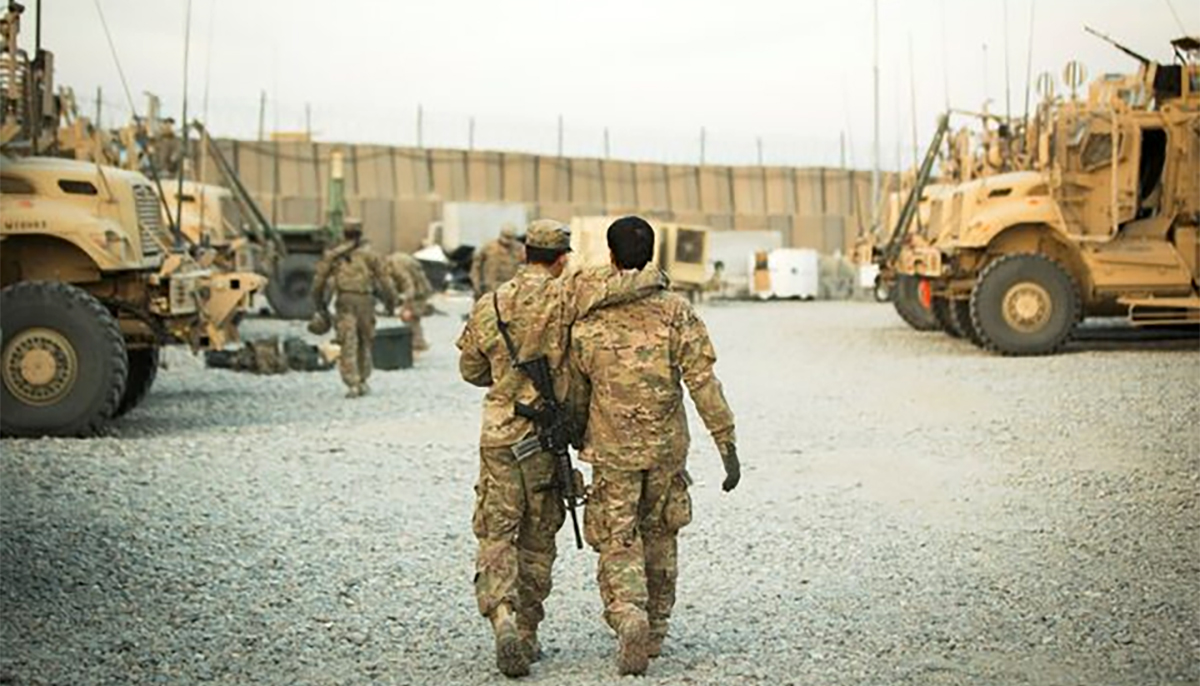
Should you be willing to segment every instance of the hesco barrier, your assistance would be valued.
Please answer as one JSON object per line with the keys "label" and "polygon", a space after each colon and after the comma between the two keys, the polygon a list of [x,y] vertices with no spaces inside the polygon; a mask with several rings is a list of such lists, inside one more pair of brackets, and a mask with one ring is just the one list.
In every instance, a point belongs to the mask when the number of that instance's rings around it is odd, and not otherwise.
{"label": "hesco barrier", "polygon": [[[331,150],[344,150],[347,195],[350,213],[363,219],[366,233],[380,250],[416,250],[430,222],[440,218],[442,201],[517,202],[527,204],[533,217],[551,217],[568,222],[572,216],[640,213],[667,220],[707,225],[719,230],[778,231],[786,246],[849,254],[860,227],[870,225],[870,171],[836,169],[756,166],[676,165],[534,155],[522,153],[301,142],[261,142],[224,139],[217,143],[268,216],[278,223],[315,223],[321,221]],[[204,179],[219,179],[213,162],[205,162]],[[892,178],[885,174],[885,189]]]}

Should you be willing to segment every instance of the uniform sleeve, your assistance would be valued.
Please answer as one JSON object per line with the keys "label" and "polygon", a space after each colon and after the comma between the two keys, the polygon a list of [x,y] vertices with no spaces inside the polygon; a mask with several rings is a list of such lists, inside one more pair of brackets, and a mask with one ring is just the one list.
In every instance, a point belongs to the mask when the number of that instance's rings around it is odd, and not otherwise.
{"label": "uniform sleeve", "polygon": [[570,408],[573,423],[581,440],[586,431],[591,395],[591,385],[585,362],[583,344],[578,338],[573,338],[569,358],[569,383],[567,401]]}
{"label": "uniform sleeve", "polygon": [[387,305],[389,309],[395,309],[397,302],[397,295],[395,286],[391,277],[381,258],[372,252],[367,255],[367,262],[376,286],[382,291]]}
{"label": "uniform sleeve", "polygon": [[485,258],[485,252],[483,247],[473,255],[470,272],[470,280],[473,288],[476,293],[481,292],[482,286],[482,271]]}
{"label": "uniform sleeve", "polygon": [[399,263],[394,262],[389,264],[396,289],[402,301],[411,306],[416,294],[416,282],[413,275],[409,270],[407,266]]}
{"label": "uniform sleeve", "polygon": [[565,291],[567,298],[566,306],[568,323],[572,323],[597,308],[627,302],[650,294],[666,287],[665,277],[655,266],[650,265],[639,271],[619,271],[614,269],[592,270],[583,270],[569,274]]}
{"label": "uniform sleeve", "polygon": [[460,351],[459,364],[460,374],[464,381],[473,385],[483,387],[491,386],[493,382],[492,374],[489,360],[481,349],[478,334],[478,308],[469,319],[458,339],[456,345]]}
{"label": "uniform sleeve", "polygon": [[317,264],[315,269],[311,294],[313,303],[317,311],[324,311],[327,307],[325,293],[326,285],[331,272],[332,261],[328,256],[324,256]]}
{"label": "uniform sleeve", "polygon": [[681,309],[676,321],[672,344],[682,374],[682,378],[696,408],[715,443],[719,446],[735,441],[734,416],[724,396],[722,386],[713,369],[716,359],[716,353],[704,324],[688,304],[681,302]]}

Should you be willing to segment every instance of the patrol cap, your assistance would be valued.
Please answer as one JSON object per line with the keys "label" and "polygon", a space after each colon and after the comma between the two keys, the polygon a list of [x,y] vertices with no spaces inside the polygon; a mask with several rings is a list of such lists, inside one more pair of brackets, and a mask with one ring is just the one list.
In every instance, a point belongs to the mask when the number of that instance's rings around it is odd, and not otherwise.
{"label": "patrol cap", "polygon": [[526,247],[550,250],[561,252],[571,252],[570,246],[571,234],[568,226],[558,221],[550,219],[540,219],[531,223],[525,237]]}
{"label": "patrol cap", "polygon": [[343,231],[346,233],[356,233],[361,234],[363,231],[363,224],[362,219],[346,217],[343,222]]}
{"label": "patrol cap", "polygon": [[501,227],[500,236],[509,239],[515,239],[517,236],[517,231],[516,226],[511,223],[506,223]]}

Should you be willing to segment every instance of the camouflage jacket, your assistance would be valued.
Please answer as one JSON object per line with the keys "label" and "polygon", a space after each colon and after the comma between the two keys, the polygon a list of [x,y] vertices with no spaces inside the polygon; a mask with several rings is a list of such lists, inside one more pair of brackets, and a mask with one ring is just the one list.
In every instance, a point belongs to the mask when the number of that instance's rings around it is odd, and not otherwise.
{"label": "camouflage jacket", "polygon": [[[555,389],[560,399],[566,399],[569,377],[566,363],[571,325],[581,316],[600,304],[617,302],[661,290],[665,285],[662,275],[654,267],[640,272],[618,272],[608,269],[571,272],[556,279],[542,267],[526,266],[495,292],[500,314],[510,327],[510,335],[522,361],[545,354],[555,378]],[[530,420],[515,416],[514,402],[537,404],[537,394],[529,380],[515,367],[498,329],[493,297],[489,295],[478,300],[457,343],[460,353],[459,367],[462,378],[471,384],[489,388],[484,400],[481,447],[502,447],[515,444],[533,432]]]}
{"label": "camouflage jacket", "polygon": [[433,289],[419,260],[407,253],[398,252],[391,255],[387,260],[388,270],[394,282],[397,291],[404,303],[408,303],[429,298],[433,294]]}
{"label": "camouflage jacket", "polygon": [[328,298],[326,292],[327,285],[332,285],[333,294],[353,293],[374,294],[376,287],[381,291],[389,308],[395,308],[397,297],[394,285],[381,259],[364,241],[346,241],[326,251],[316,266],[312,290],[313,301],[318,310],[326,310]]}
{"label": "camouflage jacket", "polygon": [[706,427],[718,445],[734,441],[734,418],[713,368],[717,356],[705,326],[684,298],[662,291],[627,303],[595,310],[576,324],[572,334],[571,369],[571,406],[587,424],[580,459],[599,466],[632,471],[654,468],[684,468],[690,440],[681,384],[685,385]]}
{"label": "camouflage jacket", "polygon": [[502,284],[513,278],[520,266],[519,245],[514,243],[507,246],[498,239],[486,244],[474,257],[471,268],[471,283],[477,293],[486,293],[495,290]]}

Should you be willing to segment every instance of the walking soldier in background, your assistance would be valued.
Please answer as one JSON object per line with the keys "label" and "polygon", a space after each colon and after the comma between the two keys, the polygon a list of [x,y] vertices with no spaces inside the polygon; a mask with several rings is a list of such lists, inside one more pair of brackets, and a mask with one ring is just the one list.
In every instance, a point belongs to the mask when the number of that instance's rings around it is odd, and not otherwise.
{"label": "walking soldier in background", "polygon": [[428,301],[433,293],[433,288],[419,260],[410,254],[403,252],[396,252],[388,258],[388,269],[400,298],[401,318],[412,328],[413,351],[423,351],[428,349],[429,345],[424,335],[421,319],[433,311]]}
{"label": "walking soldier in background", "polygon": [[476,299],[481,298],[484,294],[494,291],[502,284],[510,280],[516,273],[523,260],[521,244],[517,239],[516,228],[511,224],[505,224],[498,238],[484,245],[475,255],[472,261],[470,276]]}
{"label": "walking soldier in background", "polygon": [[[734,418],[713,370],[716,354],[705,327],[686,300],[663,290],[640,296],[635,300],[598,308],[576,323],[572,333],[571,370],[571,404],[587,424],[580,458],[593,464],[593,483],[585,514],[585,538],[599,552],[598,579],[606,620],[619,638],[618,668],[621,674],[640,674],[646,670],[649,657],[659,656],[675,599],[677,572],[677,532],[691,521],[690,480],[685,470],[689,439],[681,382],[685,385],[722,458],[726,475],[722,490],[731,491],[741,478],[735,445]],[[625,217],[609,226],[607,238],[614,266],[620,270],[642,269],[652,258],[655,234],[649,224],[637,217]]]}
{"label": "walking soldier in background", "polygon": [[347,221],[344,231],[345,240],[325,253],[316,266],[312,294],[318,317],[329,318],[326,288],[331,281],[336,313],[334,327],[341,351],[338,363],[342,378],[348,389],[346,397],[351,398],[362,396],[368,392],[367,381],[372,370],[371,352],[375,331],[374,295],[376,287],[383,295],[388,313],[395,309],[397,297],[393,283],[381,259],[363,239],[361,223]]}
{"label": "walking soldier in background", "polygon": [[485,396],[480,444],[480,468],[472,526],[479,543],[476,562],[475,591],[480,612],[490,620],[495,635],[497,667],[509,677],[528,675],[530,663],[540,656],[536,630],[544,616],[543,603],[551,590],[556,534],[566,518],[561,498],[572,489],[555,478],[555,461],[550,449],[535,450],[519,459],[514,448],[536,435],[543,447],[550,445],[548,438],[537,433],[534,422],[516,409],[518,404],[526,407],[545,406],[529,376],[517,366],[543,356],[551,374],[556,399],[566,398],[568,375],[566,361],[571,323],[594,306],[660,290],[664,282],[657,270],[621,273],[577,272],[562,276],[571,245],[568,227],[552,220],[538,220],[529,227],[524,266],[492,295],[478,300],[459,339],[461,375],[467,382],[490,389]]}

